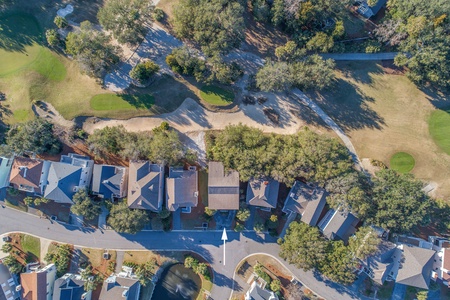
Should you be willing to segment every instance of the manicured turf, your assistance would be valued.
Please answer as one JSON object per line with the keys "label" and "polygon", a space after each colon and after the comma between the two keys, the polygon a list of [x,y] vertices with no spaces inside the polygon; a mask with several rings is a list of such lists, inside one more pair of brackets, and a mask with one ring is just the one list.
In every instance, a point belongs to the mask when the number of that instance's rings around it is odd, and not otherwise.
{"label": "manicured turf", "polygon": [[35,237],[23,234],[21,236],[21,242],[22,250],[27,253],[31,253],[33,255],[37,258],[40,258],[40,239]]}
{"label": "manicured turf", "polygon": [[429,130],[432,137],[436,144],[445,152],[450,155],[450,108],[445,110],[437,110],[432,113],[429,122]]}
{"label": "manicured turf", "polygon": [[209,85],[207,86],[203,86],[200,91],[200,95],[203,100],[210,104],[212,104],[218,106],[224,106],[228,105],[233,102],[234,98],[234,93],[231,91],[223,89],[217,86]]}
{"label": "manicured turf", "polygon": [[409,154],[405,152],[397,152],[391,157],[390,162],[390,168],[397,171],[398,172],[403,173],[407,173],[411,171],[414,167],[415,165],[415,161],[413,157]]}
{"label": "manicured turf", "polygon": [[100,111],[119,110],[149,109],[154,103],[154,96],[146,94],[144,95],[131,95],[103,94],[99,94],[92,97],[90,103],[92,109]]}

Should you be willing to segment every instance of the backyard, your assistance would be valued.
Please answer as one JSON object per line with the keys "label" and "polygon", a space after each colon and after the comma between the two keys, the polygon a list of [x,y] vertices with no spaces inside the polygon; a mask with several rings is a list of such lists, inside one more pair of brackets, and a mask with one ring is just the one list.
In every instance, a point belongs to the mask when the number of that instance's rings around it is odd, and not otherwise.
{"label": "backyard", "polygon": [[[406,164],[408,170],[413,165],[412,174],[425,181],[434,183],[437,187],[434,191],[435,196],[450,199],[450,156],[444,152],[446,140],[449,135],[442,134],[449,123],[446,118],[438,108],[450,106],[450,100],[441,95],[421,91],[394,67],[390,65],[377,62],[339,62],[338,67],[336,85],[331,91],[320,93],[309,93],[310,97],[319,103],[324,110],[337,122],[350,138],[354,145],[360,158],[369,158],[379,160],[389,165],[392,156],[398,152],[405,152],[412,156]],[[438,131],[438,139],[434,139],[430,133],[433,129]],[[429,123],[430,117],[437,113],[439,117]],[[445,145],[442,149],[438,146],[440,140]]]}

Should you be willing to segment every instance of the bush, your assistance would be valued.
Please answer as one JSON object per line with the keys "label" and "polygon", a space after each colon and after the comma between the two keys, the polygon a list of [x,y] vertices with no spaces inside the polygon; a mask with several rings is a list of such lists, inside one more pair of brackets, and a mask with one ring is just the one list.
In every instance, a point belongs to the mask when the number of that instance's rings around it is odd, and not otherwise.
{"label": "bush", "polygon": [[64,28],[68,26],[68,22],[65,18],[60,16],[56,16],[54,20],[54,22],[58,28]]}
{"label": "bush", "polygon": [[259,233],[263,232],[265,229],[265,227],[263,223],[259,222],[258,222],[254,224],[254,230]]}
{"label": "bush", "polygon": [[129,74],[131,78],[142,84],[148,81],[152,76],[158,72],[160,68],[157,64],[150,60],[138,64],[131,70]]}
{"label": "bush", "polygon": [[196,81],[201,82],[205,81],[206,77],[206,65],[204,60],[200,58],[195,50],[184,46],[177,48],[173,49],[171,54],[166,57],[166,62],[174,72],[195,77]]}
{"label": "bush", "polygon": [[245,228],[243,224],[237,223],[234,229],[235,232],[240,232],[244,230]]}
{"label": "bush", "polygon": [[50,29],[45,32],[46,39],[49,46],[54,47],[58,46],[60,42],[59,37],[59,35],[57,31],[53,29]]}
{"label": "bush", "polygon": [[262,278],[265,281],[270,285],[272,281],[271,277],[264,271],[264,266],[258,263],[254,266],[254,270],[258,277]]}
{"label": "bush", "polygon": [[171,212],[166,208],[164,206],[161,211],[161,212],[158,213],[158,215],[161,219],[165,219],[169,217],[170,217]]}
{"label": "bush", "polygon": [[153,17],[157,22],[162,21],[165,17],[165,13],[162,9],[158,8],[155,8],[153,12]]}
{"label": "bush", "polygon": [[20,191],[16,189],[11,187],[9,187],[8,186],[7,191],[10,196],[15,196],[19,195],[20,192],[18,192]]}
{"label": "bush", "polygon": [[277,292],[281,290],[281,284],[280,280],[276,279],[272,281],[270,285],[270,289],[274,292],[276,293]]}
{"label": "bush", "polygon": [[185,257],[184,266],[187,268],[194,269],[198,267],[199,261],[191,256],[187,256]]}

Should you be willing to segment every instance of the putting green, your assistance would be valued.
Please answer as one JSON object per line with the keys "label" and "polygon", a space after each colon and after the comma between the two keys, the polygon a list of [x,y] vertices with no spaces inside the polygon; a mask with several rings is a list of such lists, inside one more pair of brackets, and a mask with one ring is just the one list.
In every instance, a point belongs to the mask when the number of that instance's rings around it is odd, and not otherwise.
{"label": "putting green", "polygon": [[407,173],[411,171],[414,167],[415,165],[415,161],[413,157],[409,154],[405,152],[397,152],[391,157],[390,162],[390,168],[400,173]]}
{"label": "putting green", "polygon": [[0,14],[0,77],[8,75],[20,70],[31,69],[37,72],[51,80],[63,80],[66,74],[66,70],[64,66],[57,57],[49,50],[41,45],[45,40],[40,30],[39,25],[34,17],[30,15],[18,13],[12,14]]}
{"label": "putting green", "polygon": [[429,130],[432,137],[436,144],[446,153],[450,155],[450,108],[442,110],[437,110],[433,112],[429,120]]}
{"label": "putting green", "polygon": [[154,96],[146,94],[144,95],[132,95],[124,94],[126,95],[108,94],[99,94],[92,97],[90,101],[90,105],[93,110],[103,111],[114,110],[128,110],[145,109],[149,109],[154,103]]}
{"label": "putting green", "polygon": [[201,98],[206,102],[217,106],[224,106],[228,105],[232,103],[234,99],[234,94],[231,90],[226,90],[217,86],[210,85],[206,85],[201,88],[200,93]]}

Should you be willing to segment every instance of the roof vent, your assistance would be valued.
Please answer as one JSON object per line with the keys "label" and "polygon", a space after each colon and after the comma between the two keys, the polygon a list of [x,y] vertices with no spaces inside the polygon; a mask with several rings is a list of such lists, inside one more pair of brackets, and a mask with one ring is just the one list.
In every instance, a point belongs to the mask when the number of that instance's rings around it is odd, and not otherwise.
{"label": "roof vent", "polygon": [[25,166],[19,166],[19,170],[23,171],[23,177],[26,178],[27,170],[28,168]]}

